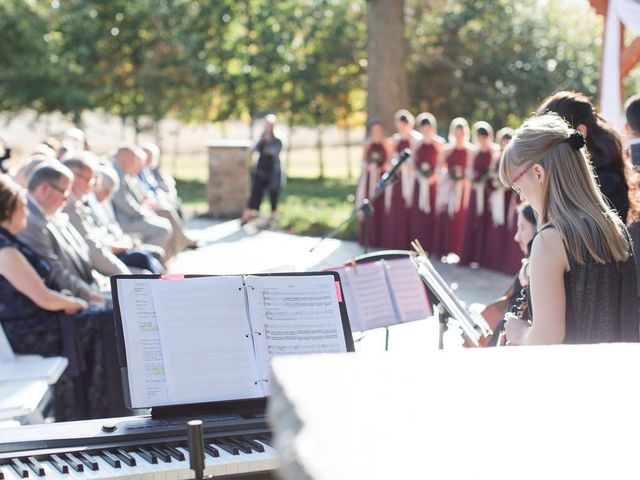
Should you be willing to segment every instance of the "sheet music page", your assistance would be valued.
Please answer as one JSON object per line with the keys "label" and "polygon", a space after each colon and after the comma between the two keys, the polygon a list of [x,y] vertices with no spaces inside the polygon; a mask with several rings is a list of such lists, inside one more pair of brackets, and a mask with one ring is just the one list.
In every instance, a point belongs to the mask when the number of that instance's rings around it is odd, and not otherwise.
{"label": "sheet music page", "polygon": [[151,284],[158,281],[154,279],[139,279],[135,278],[125,279],[119,278],[117,282],[118,299],[122,320],[123,331],[128,369],[128,377],[132,407],[137,408],[143,408],[158,405],[165,405],[169,400],[167,389],[163,354],[160,339],[155,308],[151,291]]}
{"label": "sheet music page", "polygon": [[331,268],[332,270],[337,272],[340,276],[342,286],[344,294],[350,326],[352,332],[362,332],[366,329],[361,320],[361,316],[358,307],[357,301],[354,293],[349,281],[349,277],[346,273],[346,267]]}
{"label": "sheet music page", "polygon": [[416,266],[408,256],[407,258],[384,260],[383,263],[385,265],[391,293],[393,299],[401,322],[407,322],[421,320],[428,318],[433,314],[423,283],[418,275]]}
{"label": "sheet music page", "polygon": [[358,311],[361,331],[388,326],[399,323],[392,301],[384,266],[379,261],[345,267],[345,273],[352,297],[347,298],[347,308],[353,302]]}
{"label": "sheet music page", "polygon": [[241,276],[222,276],[156,281],[151,285],[156,312],[164,361],[167,387],[170,404],[177,404],[262,397],[257,368],[246,308],[246,299]]}
{"label": "sheet music page", "polygon": [[308,276],[246,276],[245,281],[248,296],[250,316],[253,329],[259,365],[263,382],[265,393],[269,393],[270,365],[272,357],[280,355],[347,352],[338,299],[336,281],[332,275],[310,275]]}

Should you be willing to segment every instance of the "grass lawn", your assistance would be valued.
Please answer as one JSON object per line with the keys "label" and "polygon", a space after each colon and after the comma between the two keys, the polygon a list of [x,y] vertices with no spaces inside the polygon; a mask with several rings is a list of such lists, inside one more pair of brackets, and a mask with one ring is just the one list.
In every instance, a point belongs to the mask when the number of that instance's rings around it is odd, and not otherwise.
{"label": "grass lawn", "polygon": [[[337,226],[348,217],[353,207],[354,195],[357,181],[343,178],[329,178],[321,180],[311,178],[295,177],[288,178],[279,206],[279,215],[276,228],[296,234],[316,236],[320,236]],[[183,201],[183,205],[186,211],[192,213],[201,213],[207,210],[204,181],[192,179],[181,179],[177,178],[177,189]],[[357,238],[358,225],[356,220],[337,236],[340,238],[353,240]],[[266,196],[262,208],[265,214],[270,211]]]}

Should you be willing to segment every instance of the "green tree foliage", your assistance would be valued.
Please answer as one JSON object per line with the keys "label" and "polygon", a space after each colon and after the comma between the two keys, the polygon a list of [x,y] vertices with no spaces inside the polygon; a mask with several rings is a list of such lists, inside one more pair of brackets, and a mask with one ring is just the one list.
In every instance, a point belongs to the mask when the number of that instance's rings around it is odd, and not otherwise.
{"label": "green tree foliage", "polygon": [[[86,109],[101,109],[128,119],[142,129],[168,116],[191,122],[209,122],[241,117],[250,122],[267,112],[277,112],[289,124],[317,125],[336,123],[346,126],[364,122],[366,81],[366,0],[357,0],[71,0],[0,0],[0,107],[4,112],[32,108],[39,112],[60,111],[78,116]],[[569,0],[406,0],[406,37],[409,44],[410,108],[414,111],[431,110],[444,122],[458,115],[492,122],[496,127],[515,124],[545,96],[559,89],[577,89],[595,95],[599,66],[602,19],[596,17],[585,2]]]}
{"label": "green tree foliage", "polygon": [[523,117],[534,110],[541,99],[558,90],[577,90],[595,96],[599,71],[600,49],[596,40],[600,38],[602,23],[589,8],[588,3],[530,0],[428,0],[408,0],[407,35],[411,45],[411,89],[413,104],[420,110],[430,110],[447,122],[457,116],[489,121],[498,128],[505,125],[515,126]]}

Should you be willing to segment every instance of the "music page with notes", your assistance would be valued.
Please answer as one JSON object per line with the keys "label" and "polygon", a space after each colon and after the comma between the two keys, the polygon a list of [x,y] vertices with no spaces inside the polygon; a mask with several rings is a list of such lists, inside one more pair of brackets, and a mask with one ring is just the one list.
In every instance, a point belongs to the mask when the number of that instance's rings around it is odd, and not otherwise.
{"label": "music page with notes", "polygon": [[247,291],[251,323],[253,327],[256,355],[266,395],[269,393],[269,384],[271,376],[270,363],[273,356],[318,353],[331,353],[346,352],[345,336],[338,301],[337,291],[340,287],[331,275],[315,275],[313,276],[246,276],[245,281]]}

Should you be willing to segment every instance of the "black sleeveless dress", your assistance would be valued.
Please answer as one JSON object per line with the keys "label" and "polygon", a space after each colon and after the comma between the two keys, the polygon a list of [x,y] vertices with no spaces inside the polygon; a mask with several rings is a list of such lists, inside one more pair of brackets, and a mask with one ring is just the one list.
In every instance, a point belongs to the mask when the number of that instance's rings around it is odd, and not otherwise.
{"label": "black sleeveless dress", "polygon": [[[582,344],[620,342],[640,342],[640,299],[638,290],[635,261],[632,250],[627,261],[600,264],[591,259],[586,260],[584,264],[578,263],[565,246],[570,269],[564,276],[566,299],[565,330],[564,344]],[[531,302],[528,307],[531,313]],[[553,228],[551,225],[544,228]]]}
{"label": "black sleeveless dress", "polygon": [[[20,292],[4,277],[0,275],[0,322],[14,352],[18,354],[35,354],[45,356],[63,355],[69,359],[69,366],[54,387],[56,421],[113,416],[124,413],[121,386],[118,377],[118,370],[115,352],[113,312],[111,308],[90,307],[84,311],[74,315],[44,310],[36,305],[31,299]],[[0,228],[0,248],[16,248],[27,260],[50,289],[59,290],[51,276],[51,267],[47,261],[5,229]]]}

